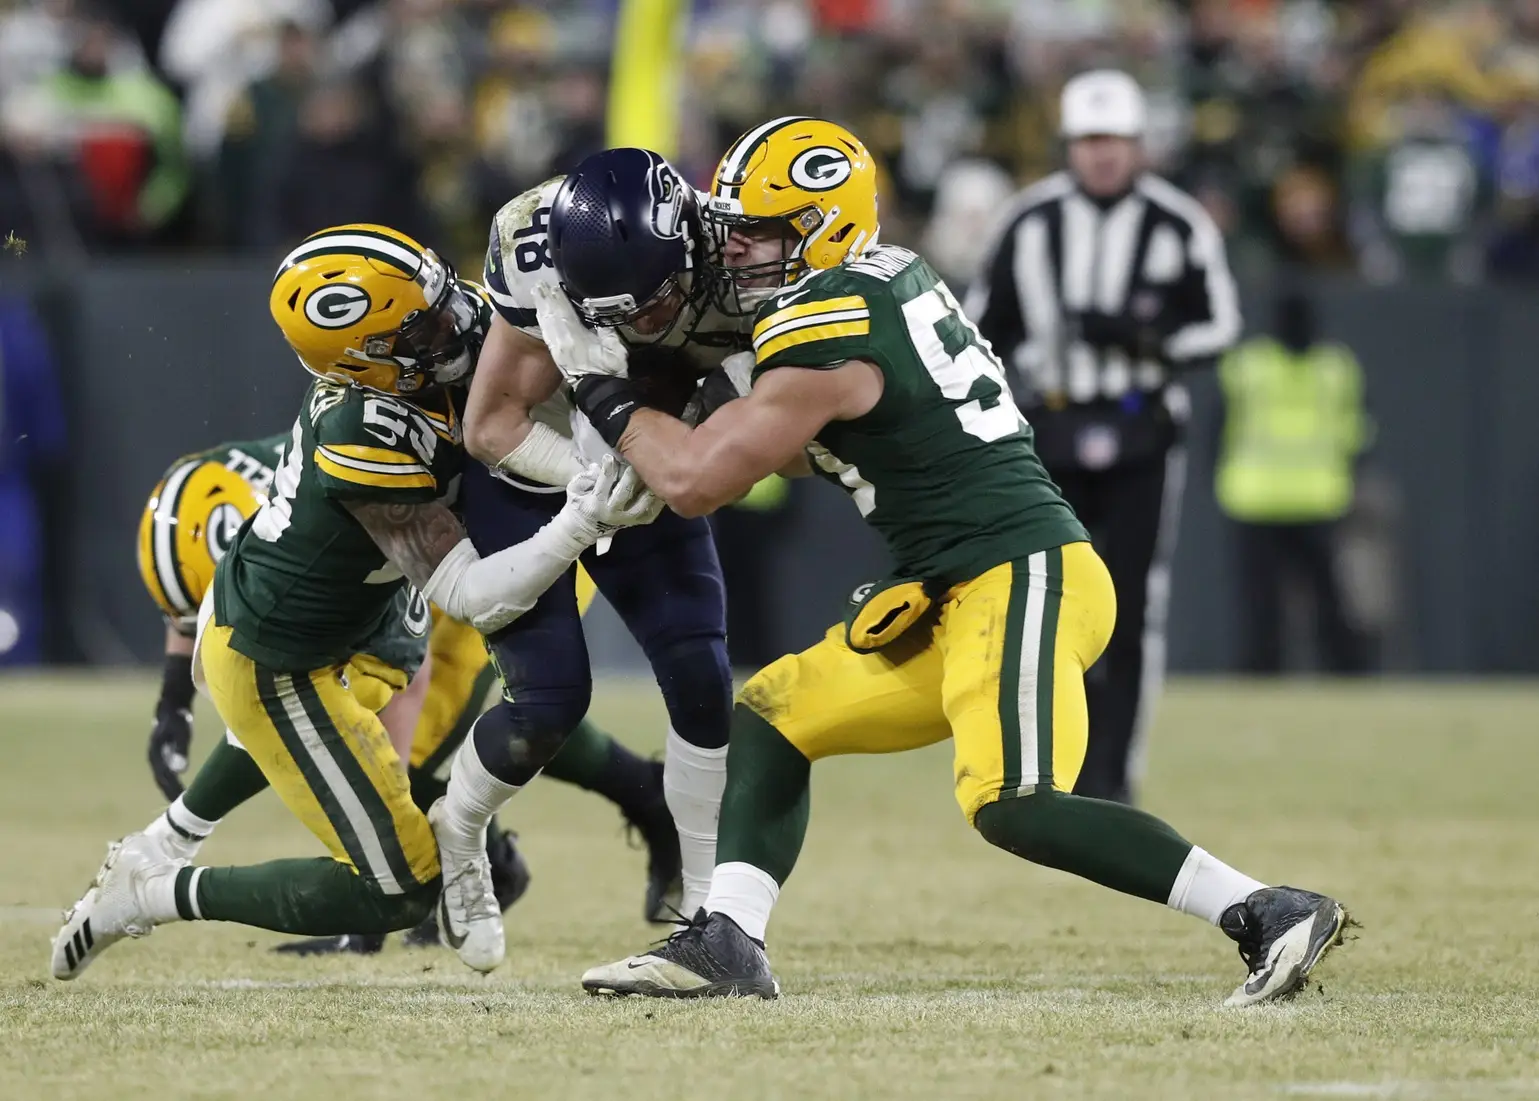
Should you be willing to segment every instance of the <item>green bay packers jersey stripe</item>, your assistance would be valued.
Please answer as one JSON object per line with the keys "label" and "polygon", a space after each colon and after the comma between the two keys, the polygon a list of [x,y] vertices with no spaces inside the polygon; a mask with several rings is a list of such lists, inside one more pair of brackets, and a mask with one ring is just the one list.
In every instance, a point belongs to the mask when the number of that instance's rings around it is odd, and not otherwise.
{"label": "green bay packers jersey stripe", "polygon": [[427,470],[415,455],[364,445],[332,444],[319,444],[317,450],[334,463],[358,470],[389,474],[402,474],[421,473]]}
{"label": "green bay packers jersey stripe", "polygon": [[808,121],[811,116],[785,116],[764,123],[744,135],[725,157],[718,178],[721,190],[720,198],[738,198],[738,192],[753,154],[768,136],[796,122]]}
{"label": "green bay packers jersey stripe", "polygon": [[181,501],[188,479],[201,464],[202,459],[191,459],[173,470],[166,480],[153,512],[152,548],[156,577],[169,604],[184,616],[196,615],[198,608],[193,604],[190,594],[190,587],[186,582],[176,548],[176,529]]}
{"label": "green bay packers jersey stripe", "polygon": [[789,320],[769,328],[754,337],[754,347],[756,351],[779,338],[791,333],[812,327],[834,325],[843,322],[869,321],[870,314],[868,309],[853,309],[828,311]]}
{"label": "green bay packers jersey stripe", "polygon": [[437,484],[432,472],[420,464],[393,464],[373,463],[338,454],[321,444],[315,449],[314,458],[318,470],[333,479],[376,488],[433,488]]}
{"label": "green bay packers jersey stripe", "polygon": [[853,320],[829,323],[824,323],[822,319],[766,341],[755,350],[761,364],[791,348],[805,348],[810,345],[831,345],[819,352],[816,363],[809,361],[804,366],[826,366],[842,360],[856,357],[847,348],[835,355],[832,342],[867,336],[870,332],[869,316]]}
{"label": "green bay packers jersey stripe", "polygon": [[756,322],[753,328],[753,337],[756,342],[769,330],[789,321],[840,310],[868,310],[868,304],[862,295],[846,295],[830,298],[823,298],[784,304],[802,296],[798,293],[781,299],[774,309]]}

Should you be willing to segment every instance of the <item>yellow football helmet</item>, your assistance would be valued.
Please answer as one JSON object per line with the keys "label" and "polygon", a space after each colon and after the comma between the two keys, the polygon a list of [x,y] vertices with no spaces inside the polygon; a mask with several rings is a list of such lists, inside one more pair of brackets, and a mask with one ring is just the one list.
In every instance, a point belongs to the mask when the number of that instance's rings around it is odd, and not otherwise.
{"label": "yellow football helmet", "polygon": [[412,394],[426,385],[459,381],[469,373],[484,335],[478,303],[460,285],[451,266],[409,236],[380,225],[352,224],[328,228],[307,238],[285,258],[276,275],[270,297],[271,314],[303,365],[318,377],[397,395]]}
{"label": "yellow football helmet", "polygon": [[778,287],[797,280],[805,271],[830,268],[853,258],[878,241],[879,229],[876,164],[863,143],[847,129],[827,120],[790,115],[766,122],[745,133],[730,147],[717,168],[703,216],[722,247],[735,228],[779,229],[785,241],[779,261],[733,266],[720,264],[735,287],[763,286],[764,277],[779,275]]}
{"label": "yellow football helmet", "polygon": [[213,578],[214,571],[243,522],[259,508],[261,497],[239,474],[218,462],[192,458],[177,464],[154,490],[146,506],[139,528],[137,556],[139,572],[147,591],[170,620],[184,632],[195,627],[199,606]]}

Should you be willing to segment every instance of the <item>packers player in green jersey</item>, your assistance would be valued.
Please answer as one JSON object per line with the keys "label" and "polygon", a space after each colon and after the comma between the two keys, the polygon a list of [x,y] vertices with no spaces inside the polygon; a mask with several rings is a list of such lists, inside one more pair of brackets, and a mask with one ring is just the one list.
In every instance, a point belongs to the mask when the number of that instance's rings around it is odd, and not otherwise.
{"label": "packers player in green jersey", "polygon": [[[242,524],[268,496],[289,432],[257,440],[229,442],[175,459],[147,500],[139,528],[137,558],[141,580],[165,619],[165,660],[148,755],[153,778],[171,804],[144,829],[175,855],[191,860],[222,819],[269,784],[250,756],[226,737],[215,745],[186,792],[181,783],[191,742],[194,688],[191,667],[197,612],[218,565]],[[378,635],[376,655],[413,677],[407,689],[395,694],[379,714],[398,756],[406,763],[413,800],[425,810],[444,792],[448,762],[485,705],[495,674],[479,631],[429,607],[415,590],[401,592],[400,630]],[[646,914],[652,921],[664,920],[666,891],[678,874],[678,841],[663,795],[659,763],[642,760],[585,719],[542,774],[608,797],[647,841],[651,850]],[[514,836],[492,822],[486,844],[497,902],[504,911],[520,898],[531,878]],[[304,955],[378,952],[385,940],[383,934],[346,934],[283,943],[276,950]],[[437,944],[437,921],[430,919],[406,935],[409,945]],[[579,563],[577,593],[580,613],[586,611],[597,591]]]}
{"label": "packers player in green jersey", "polygon": [[[562,294],[541,299],[540,327],[592,423],[677,513],[700,516],[740,497],[769,472],[814,472],[843,487],[892,552],[893,575],[858,590],[848,616],[813,647],[772,663],[745,684],[735,708],[712,882],[705,906],[660,948],[588,971],[582,983],[590,992],[674,997],[778,994],[763,946],[769,914],[798,857],[809,815],[809,774],[814,761],[835,754],[891,752],[952,740],[955,793],[963,814],[986,840],[1012,854],[1208,920],[1236,940],[1249,973],[1228,1004],[1249,1005],[1294,993],[1340,935],[1347,916],[1341,904],[1318,893],[1266,885],[1228,866],[1144,811],[1070,794],[1086,752],[1087,723],[1083,676],[1105,647],[1115,616],[1115,595],[1106,569],[1033,452],[1031,430],[1011,401],[1001,365],[931,267],[907,249],[880,245],[874,166],[856,136],[827,121],[795,116],[766,122],[736,141],[718,167],[706,208],[721,250],[727,296],[753,308],[751,386],[694,428],[637,402],[617,338],[585,329]],[[553,258],[559,274],[565,259],[553,224]]]}
{"label": "packers player in green jersey", "polygon": [[428,917],[443,891],[492,891],[486,854],[462,861],[445,883],[431,821],[412,800],[407,774],[377,714],[410,680],[380,636],[398,634],[409,587],[423,596],[418,649],[428,627],[427,602],[484,633],[516,620],[588,548],[620,527],[649,522],[662,506],[613,458],[582,471],[568,486],[566,506],[530,539],[481,559],[450,508],[463,460],[459,425],[464,383],[473,365],[486,303],[432,252],[403,234],[375,225],[347,225],[313,234],[286,257],[275,278],[269,309],[304,367],[315,375],[283,450],[268,496],[235,535],[200,606],[192,669],[228,728],[281,799],[332,855],[228,869],[194,866],[146,831],[112,845],[93,885],[69,912],[53,943],[52,972],[59,979],[73,979],[110,945],[175,920],[221,920],[305,935],[385,932],[413,927]]}

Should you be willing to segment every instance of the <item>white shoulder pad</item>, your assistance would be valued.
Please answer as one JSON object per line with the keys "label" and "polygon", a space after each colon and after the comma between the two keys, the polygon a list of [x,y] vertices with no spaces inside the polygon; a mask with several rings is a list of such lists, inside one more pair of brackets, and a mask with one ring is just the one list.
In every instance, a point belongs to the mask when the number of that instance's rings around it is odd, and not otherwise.
{"label": "white shoulder pad", "polygon": [[501,208],[494,217],[489,239],[483,282],[498,313],[514,327],[536,338],[540,338],[535,309],[535,289],[542,285],[556,285],[556,277],[547,240],[548,219],[552,201],[564,178],[559,175],[521,194]]}

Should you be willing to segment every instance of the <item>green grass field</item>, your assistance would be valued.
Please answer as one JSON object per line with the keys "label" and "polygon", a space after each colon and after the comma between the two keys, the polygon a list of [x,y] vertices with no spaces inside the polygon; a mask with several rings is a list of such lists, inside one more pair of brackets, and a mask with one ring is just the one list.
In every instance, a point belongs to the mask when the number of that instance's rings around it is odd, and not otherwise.
{"label": "green grass field", "polygon": [[[530,893],[509,915],[509,961],[490,979],[472,975],[448,952],[390,948],[374,958],[299,962],[268,952],[277,937],[228,925],[175,925],[116,948],[74,985],[47,978],[47,948],[60,910],[86,886],[110,838],[143,825],[160,804],[141,756],[155,686],[149,679],[0,679],[0,1097],[10,1101],[283,1098],[1016,1098],[1539,1097],[1539,686],[1395,684],[1355,687],[1178,683],[1164,700],[1145,802],[1205,847],[1264,879],[1310,885],[1346,899],[1363,926],[1321,969],[1322,984],[1287,1005],[1242,1012],[1219,1008],[1243,970],[1228,939],[1191,919],[1019,863],[976,839],[952,802],[946,747],[906,756],[826,762],[815,771],[812,834],[771,928],[770,950],[786,992],[778,1002],[678,1004],[587,999],[575,982],[585,966],[644,946],[655,934],[640,921],[642,854],[625,846],[617,813],[591,796],[545,781],[523,793],[503,818],[520,831],[535,877]],[[203,851],[207,862],[242,862],[320,851],[269,794],[234,815]],[[661,704],[647,685],[607,683],[598,690],[595,717],[637,746],[655,749],[663,727]],[[212,743],[212,709],[203,701],[200,748]]]}

